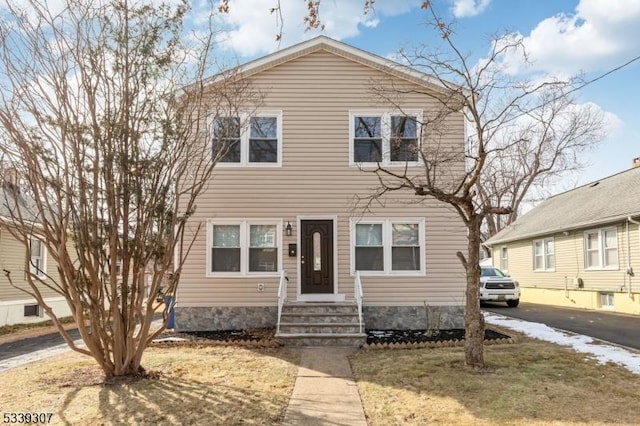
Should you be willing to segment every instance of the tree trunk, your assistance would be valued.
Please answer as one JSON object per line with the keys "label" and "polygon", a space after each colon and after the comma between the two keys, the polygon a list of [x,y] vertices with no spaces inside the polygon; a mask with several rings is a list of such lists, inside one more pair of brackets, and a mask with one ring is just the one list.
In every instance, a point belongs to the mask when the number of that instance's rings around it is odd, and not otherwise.
{"label": "tree trunk", "polygon": [[469,223],[468,230],[468,254],[465,265],[467,282],[465,318],[466,325],[465,330],[465,360],[467,365],[476,368],[484,368],[484,356],[483,352],[485,325],[483,316],[480,310],[479,290],[480,274],[479,257],[481,239],[480,228],[482,221],[481,216],[473,215]]}

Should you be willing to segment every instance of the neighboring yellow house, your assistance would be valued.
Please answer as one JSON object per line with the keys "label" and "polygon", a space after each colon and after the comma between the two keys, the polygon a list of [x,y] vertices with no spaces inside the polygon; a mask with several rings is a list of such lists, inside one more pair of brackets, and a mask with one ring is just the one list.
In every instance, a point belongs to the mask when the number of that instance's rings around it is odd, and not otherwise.
{"label": "neighboring yellow house", "polygon": [[632,169],[551,197],[485,242],[492,250],[493,265],[502,268],[519,281],[522,292],[521,301],[589,309],[603,309],[632,314],[640,314],[640,166],[640,159],[636,159]]}
{"label": "neighboring yellow house", "polygon": [[[0,326],[24,323],[31,323],[44,321],[49,319],[35,299],[20,289],[29,289],[25,274],[25,270],[30,270],[47,280],[46,276],[56,276],[56,265],[47,251],[46,246],[41,241],[34,237],[31,241],[31,258],[27,259],[27,251],[24,245],[13,237],[7,227],[12,226],[11,213],[15,204],[16,196],[11,192],[16,190],[14,184],[2,181],[0,185]],[[66,316],[71,314],[64,297],[43,286],[41,290],[46,302],[58,316]],[[10,271],[13,287],[6,275],[6,271]],[[24,197],[18,194],[17,200],[25,201]]]}
{"label": "neighboring yellow house", "polygon": [[[363,314],[367,328],[416,329],[427,327],[427,315],[432,312],[440,328],[464,327],[465,274],[455,252],[466,251],[466,229],[454,210],[433,199],[419,199],[409,191],[388,194],[383,202],[354,208],[355,197],[368,197],[379,184],[375,169],[380,164],[399,173],[426,173],[417,151],[424,141],[420,124],[441,108],[436,97],[448,94],[448,90],[430,76],[329,38],[320,36],[249,63],[237,69],[264,97],[259,108],[247,117],[212,117],[212,140],[228,141],[231,147],[216,167],[213,179],[200,197],[192,220],[203,227],[184,265],[177,295],[176,324],[180,330],[223,329],[275,326],[279,310],[279,288],[284,289],[282,274],[287,274],[286,303],[298,304],[324,303],[326,309],[359,300],[357,276],[361,277]],[[462,112],[451,116],[446,133],[439,141],[448,151],[461,154],[443,170],[448,182],[464,174],[464,121]],[[382,102],[372,94],[372,84],[396,91],[397,108]],[[242,119],[250,122],[248,129],[224,132]]]}

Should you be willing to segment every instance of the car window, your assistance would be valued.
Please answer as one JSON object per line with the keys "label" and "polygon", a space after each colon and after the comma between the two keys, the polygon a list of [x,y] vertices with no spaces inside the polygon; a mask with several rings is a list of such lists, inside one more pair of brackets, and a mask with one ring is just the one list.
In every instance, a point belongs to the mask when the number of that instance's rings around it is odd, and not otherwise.
{"label": "car window", "polygon": [[481,276],[486,277],[505,277],[506,275],[500,270],[496,268],[482,268],[481,271]]}

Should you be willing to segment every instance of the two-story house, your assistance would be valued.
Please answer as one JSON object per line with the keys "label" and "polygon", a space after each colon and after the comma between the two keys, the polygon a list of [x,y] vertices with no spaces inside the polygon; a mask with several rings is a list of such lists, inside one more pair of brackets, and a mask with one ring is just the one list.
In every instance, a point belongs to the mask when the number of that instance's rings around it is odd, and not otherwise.
{"label": "two-story house", "polygon": [[[437,319],[439,328],[463,328],[465,277],[455,252],[466,250],[466,230],[455,212],[442,203],[406,192],[392,192],[367,206],[357,200],[366,199],[380,185],[374,171],[378,164],[392,170],[425,173],[418,150],[430,142],[420,124],[440,107],[435,98],[447,90],[430,76],[321,35],[241,66],[236,71],[263,95],[260,105],[248,112],[210,118],[212,154],[222,154],[211,181],[199,199],[193,220],[204,227],[190,251],[183,270],[177,295],[176,325],[179,330],[208,330],[274,326],[279,320],[279,311],[293,305],[301,309],[360,304],[367,329],[421,329]],[[463,113],[449,117],[447,136],[439,141],[461,151],[465,148]],[[371,89],[374,84],[394,91],[398,103],[395,107],[375,96]],[[462,173],[465,167],[461,159],[452,172]]]}

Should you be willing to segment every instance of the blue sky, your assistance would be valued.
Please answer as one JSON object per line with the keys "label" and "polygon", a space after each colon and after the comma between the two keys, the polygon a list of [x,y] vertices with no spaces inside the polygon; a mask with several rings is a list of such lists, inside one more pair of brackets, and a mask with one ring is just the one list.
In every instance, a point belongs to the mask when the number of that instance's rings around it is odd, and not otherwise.
{"label": "blue sky", "polygon": [[[561,76],[584,72],[587,78],[594,78],[640,55],[640,0],[435,0],[431,3],[446,19],[456,19],[456,38],[462,50],[470,52],[474,62],[487,52],[489,35],[506,31],[522,34],[535,69],[541,73]],[[590,166],[582,172],[565,180],[559,187],[560,191],[629,169],[633,158],[640,156],[640,108],[637,103],[640,92],[640,60],[582,89],[578,96],[578,103],[595,103],[606,112],[609,134],[594,151],[585,156]],[[323,34],[384,57],[391,57],[401,48],[435,41],[433,31],[425,26],[426,14],[420,8],[421,0],[375,0],[373,11],[363,16],[363,0],[322,0],[320,12],[325,28]],[[306,0],[281,0],[284,23],[283,39],[279,46],[274,40],[278,29],[275,16],[268,13],[276,0],[230,0],[231,12],[220,17],[228,31],[220,35],[226,49],[241,63],[317,35],[319,31],[303,31],[302,18],[306,12]]]}

